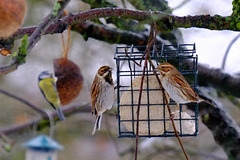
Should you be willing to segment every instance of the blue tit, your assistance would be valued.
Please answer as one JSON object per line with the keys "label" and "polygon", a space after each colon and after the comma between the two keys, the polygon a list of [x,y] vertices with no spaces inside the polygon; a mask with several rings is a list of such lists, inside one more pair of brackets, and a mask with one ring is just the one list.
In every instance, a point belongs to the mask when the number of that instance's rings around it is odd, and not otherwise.
{"label": "blue tit", "polygon": [[59,107],[61,103],[60,102],[60,101],[56,87],[55,81],[53,75],[47,71],[43,71],[38,77],[38,84],[41,91],[44,97],[55,110],[57,110],[58,115],[60,120],[63,121],[65,119],[64,115]]}

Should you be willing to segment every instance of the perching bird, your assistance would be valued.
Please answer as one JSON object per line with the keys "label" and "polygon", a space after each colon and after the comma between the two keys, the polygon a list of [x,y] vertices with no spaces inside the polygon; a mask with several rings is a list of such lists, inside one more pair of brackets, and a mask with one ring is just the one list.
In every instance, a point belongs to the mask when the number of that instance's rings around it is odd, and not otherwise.
{"label": "perching bird", "polygon": [[56,87],[54,78],[52,74],[47,71],[43,71],[38,77],[38,83],[40,90],[42,93],[44,97],[55,110],[57,110],[58,115],[60,120],[63,121],[65,119],[64,115],[59,107],[61,105],[60,101]]}
{"label": "perching bird", "polygon": [[203,99],[199,97],[197,93],[193,91],[193,90],[183,76],[174,66],[169,63],[162,63],[157,67],[160,74],[160,80],[162,84],[163,87],[169,95],[178,105],[180,104],[184,104],[188,103],[193,102],[199,103],[204,101],[205,102],[215,107],[215,104],[214,104]]}
{"label": "perching bird", "polygon": [[96,120],[93,131],[92,130],[92,135],[94,134],[96,130],[100,130],[102,115],[106,110],[110,110],[112,107],[114,100],[114,87],[112,77],[112,68],[111,68],[108,66],[102,66],[97,72],[91,88],[91,102],[92,108],[91,106],[92,111],[92,115],[94,112],[96,116]]}

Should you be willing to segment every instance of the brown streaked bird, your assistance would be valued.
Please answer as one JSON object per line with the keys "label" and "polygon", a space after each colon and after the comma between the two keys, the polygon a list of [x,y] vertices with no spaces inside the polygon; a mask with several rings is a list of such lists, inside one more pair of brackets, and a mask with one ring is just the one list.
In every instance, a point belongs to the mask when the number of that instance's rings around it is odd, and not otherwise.
{"label": "brown streaked bird", "polygon": [[91,102],[92,108],[91,106],[92,114],[95,113],[96,117],[96,120],[93,131],[92,130],[92,135],[94,134],[96,130],[100,130],[102,115],[106,110],[110,110],[112,107],[114,100],[115,95],[113,82],[112,77],[112,68],[111,68],[108,66],[102,66],[97,72],[91,88]]}
{"label": "brown streaked bird", "polygon": [[162,84],[163,87],[169,95],[177,104],[177,105],[182,104],[193,102],[199,103],[204,101],[205,102],[213,106],[215,106],[215,105],[199,97],[197,93],[193,91],[189,84],[183,76],[172,64],[168,63],[162,63],[157,67],[160,74],[160,80]]}

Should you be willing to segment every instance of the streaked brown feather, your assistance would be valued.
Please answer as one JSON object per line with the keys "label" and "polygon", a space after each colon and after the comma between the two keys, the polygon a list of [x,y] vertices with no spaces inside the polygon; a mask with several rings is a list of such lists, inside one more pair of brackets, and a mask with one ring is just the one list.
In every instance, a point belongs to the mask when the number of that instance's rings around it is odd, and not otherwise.
{"label": "streaked brown feather", "polygon": [[[163,63],[158,66],[158,69],[162,77],[162,78],[167,77],[169,78],[169,81],[168,82],[172,84],[170,85],[175,85],[181,92],[183,94],[179,96],[182,96],[184,100],[185,99],[194,102],[196,102],[200,100],[199,96],[195,93],[186,80],[183,76],[174,66],[169,63]],[[176,93],[177,94],[178,94],[177,90]]]}
{"label": "streaked brown feather", "polygon": [[92,114],[95,113],[96,117],[96,119],[93,131],[92,132],[92,136],[95,132],[95,131],[100,129],[101,119],[102,119],[102,115],[106,110],[111,109],[114,101],[114,88],[112,79],[112,75],[111,73],[112,69],[108,66],[103,66],[101,67],[100,67],[96,75],[91,88],[91,101],[92,107],[91,105]]}
{"label": "streaked brown feather", "polygon": [[98,75],[96,75],[94,80],[92,84],[91,91],[91,110],[93,115],[93,112],[96,116],[97,114],[96,102],[99,95],[99,89],[100,89],[98,85],[99,85],[99,78],[96,76]]}
{"label": "streaked brown feather", "polygon": [[194,101],[198,101],[199,97],[198,96],[193,90],[188,83],[184,77],[177,71],[178,73],[173,76],[174,81],[179,85],[181,90],[185,96],[186,96]]}

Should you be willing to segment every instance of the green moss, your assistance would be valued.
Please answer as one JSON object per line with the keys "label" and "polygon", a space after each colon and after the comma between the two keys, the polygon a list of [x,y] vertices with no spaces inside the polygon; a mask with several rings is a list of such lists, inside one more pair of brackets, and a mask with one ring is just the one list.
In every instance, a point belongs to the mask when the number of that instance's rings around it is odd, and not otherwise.
{"label": "green moss", "polygon": [[238,22],[236,27],[240,30],[240,22]]}
{"label": "green moss", "polygon": [[215,24],[213,23],[209,23],[209,29],[213,29],[213,30],[217,28]]}
{"label": "green moss", "polygon": [[19,64],[21,64],[25,63],[26,59],[27,51],[28,43],[29,45],[28,36],[26,35],[24,35],[21,41],[21,45],[19,46],[19,50],[17,58]]}
{"label": "green moss", "polygon": [[185,22],[185,25],[183,25],[187,28],[193,27],[192,26],[192,24],[190,20],[188,18]]}
{"label": "green moss", "polygon": [[61,7],[61,5],[59,1],[57,1],[53,7],[53,9],[51,15],[53,16],[57,16],[57,14],[59,10]]}
{"label": "green moss", "polygon": [[202,118],[203,122],[207,123],[209,120],[209,114],[205,114]]}
{"label": "green moss", "polygon": [[38,127],[38,128],[36,129],[41,130],[45,128],[45,126],[49,126],[49,120],[43,120],[39,122]]}
{"label": "green moss", "polygon": [[196,26],[202,26],[203,24],[203,22],[202,21],[198,19],[196,22]]}
{"label": "green moss", "polygon": [[119,34],[118,33],[116,43],[119,43],[121,39],[121,35]]}
{"label": "green moss", "polygon": [[28,44],[29,46],[28,36],[26,35],[24,35],[21,41],[21,44],[18,49],[18,52],[14,52],[12,56],[12,58],[16,58],[17,61],[20,66],[21,64],[25,63],[26,59]]}
{"label": "green moss", "polygon": [[3,144],[2,148],[7,152],[11,152],[12,148],[13,147],[9,144]]}

